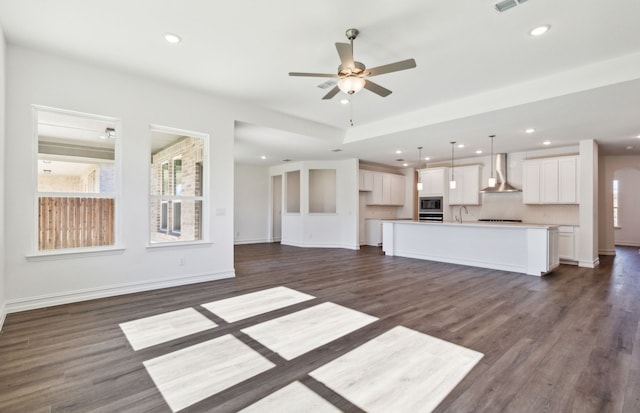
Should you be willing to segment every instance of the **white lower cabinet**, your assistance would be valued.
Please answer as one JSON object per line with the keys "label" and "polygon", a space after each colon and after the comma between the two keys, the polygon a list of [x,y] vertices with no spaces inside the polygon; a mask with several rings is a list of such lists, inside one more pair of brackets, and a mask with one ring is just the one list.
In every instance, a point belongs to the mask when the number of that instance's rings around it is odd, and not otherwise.
{"label": "white lower cabinet", "polygon": [[576,264],[578,261],[578,250],[577,246],[578,236],[578,227],[570,226],[559,226],[558,253],[560,260],[564,263],[569,263]]}
{"label": "white lower cabinet", "polygon": [[365,244],[371,246],[378,246],[382,245],[382,220],[378,219],[366,219],[366,233]]}

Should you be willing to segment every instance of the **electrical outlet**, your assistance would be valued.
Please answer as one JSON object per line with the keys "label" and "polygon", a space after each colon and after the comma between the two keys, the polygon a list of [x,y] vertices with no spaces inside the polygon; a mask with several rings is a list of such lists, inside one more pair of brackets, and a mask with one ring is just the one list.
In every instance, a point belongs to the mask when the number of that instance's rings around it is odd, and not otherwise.
{"label": "electrical outlet", "polygon": [[183,255],[181,258],[180,256],[179,262],[179,266],[184,266],[186,261],[185,257]]}

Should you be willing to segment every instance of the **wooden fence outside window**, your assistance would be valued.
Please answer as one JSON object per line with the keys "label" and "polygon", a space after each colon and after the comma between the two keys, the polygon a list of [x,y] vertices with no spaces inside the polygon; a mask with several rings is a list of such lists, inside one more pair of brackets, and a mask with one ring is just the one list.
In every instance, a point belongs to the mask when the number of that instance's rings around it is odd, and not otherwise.
{"label": "wooden fence outside window", "polygon": [[114,198],[64,197],[39,197],[39,250],[88,247],[114,245],[115,241]]}

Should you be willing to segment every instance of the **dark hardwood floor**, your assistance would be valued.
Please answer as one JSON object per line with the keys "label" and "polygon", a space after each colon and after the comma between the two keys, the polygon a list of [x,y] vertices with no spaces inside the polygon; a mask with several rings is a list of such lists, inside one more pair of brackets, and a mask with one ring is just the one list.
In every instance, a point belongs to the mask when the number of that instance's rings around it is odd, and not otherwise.
{"label": "dark hardwood floor", "polygon": [[[278,366],[187,408],[185,412],[236,411],[297,379],[344,411],[362,411],[348,401],[310,377],[308,373],[397,325],[401,325],[478,351],[485,356],[437,408],[436,412],[640,412],[640,255],[637,248],[617,248],[617,257],[601,257],[601,264],[596,270],[562,265],[550,275],[540,278],[526,275],[381,255],[381,249],[368,247],[358,251],[330,249],[304,249],[271,244],[236,246],[236,278],[47,308],[8,315],[0,337],[0,412],[170,412],[169,408],[143,366],[143,361],[223,335],[232,334]],[[328,301],[378,317],[377,321],[353,333],[288,362],[241,332],[241,328]],[[134,352],[117,324],[190,306],[218,323],[220,327]],[[317,297],[313,300],[230,324],[204,310],[199,304],[277,286],[285,286]]]}

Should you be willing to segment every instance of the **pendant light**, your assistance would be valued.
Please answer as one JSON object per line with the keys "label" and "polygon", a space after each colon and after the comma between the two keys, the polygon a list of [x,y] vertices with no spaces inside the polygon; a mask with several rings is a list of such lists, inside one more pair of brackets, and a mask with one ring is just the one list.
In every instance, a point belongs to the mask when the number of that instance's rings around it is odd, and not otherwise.
{"label": "pendant light", "polygon": [[417,189],[418,191],[422,191],[423,189],[423,184],[421,178],[421,172],[420,168],[421,162],[421,152],[422,146],[420,146],[418,147],[419,153],[417,170],[418,172],[417,185]]}
{"label": "pendant light", "polygon": [[495,136],[496,135],[490,135],[491,143],[491,153],[490,157],[491,163],[491,176],[488,181],[488,186],[492,188],[496,186],[496,179],[494,176],[494,160],[493,147],[493,143]]}
{"label": "pendant light", "polygon": [[454,176],[454,145],[457,142],[453,141],[449,143],[452,145],[451,156],[451,179],[449,183],[450,190],[451,189],[456,189],[456,182]]}

